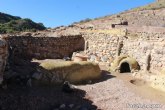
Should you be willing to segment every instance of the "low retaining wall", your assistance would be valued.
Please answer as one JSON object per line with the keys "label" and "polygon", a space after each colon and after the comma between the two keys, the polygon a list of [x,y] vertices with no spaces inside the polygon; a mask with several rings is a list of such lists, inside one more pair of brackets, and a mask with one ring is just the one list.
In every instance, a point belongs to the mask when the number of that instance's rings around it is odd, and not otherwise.
{"label": "low retaining wall", "polygon": [[72,53],[76,51],[84,50],[84,46],[85,42],[83,37],[80,35],[76,35],[74,36],[70,36],[52,37],[41,37],[23,36],[11,36],[8,38],[8,42],[10,47],[10,52],[11,56],[19,56],[19,57],[31,59],[31,58],[44,59],[53,59],[67,57],[71,57]]}

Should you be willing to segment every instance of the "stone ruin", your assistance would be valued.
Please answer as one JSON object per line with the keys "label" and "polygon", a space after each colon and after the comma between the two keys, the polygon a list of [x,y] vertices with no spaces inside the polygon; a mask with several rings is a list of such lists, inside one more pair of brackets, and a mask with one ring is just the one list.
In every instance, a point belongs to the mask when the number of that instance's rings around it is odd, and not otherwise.
{"label": "stone ruin", "polygon": [[[16,36],[12,35],[2,38],[1,39],[1,46],[0,44],[1,50],[1,78],[3,78],[3,74],[7,60],[11,60],[11,57],[16,56],[20,58],[33,59],[31,58],[42,59],[57,59],[67,57],[71,57],[74,52],[79,51],[83,51],[88,56],[88,60],[94,62],[105,65],[111,68],[112,66],[114,71],[118,70],[123,73],[124,72],[134,72],[137,70],[153,72],[161,75],[165,65],[165,42],[164,44],[165,38],[165,31],[163,27],[147,27],[128,27],[124,29],[122,28],[117,29],[97,30],[87,30],[83,31],[78,35],[69,36],[53,37],[42,37],[28,36],[30,35],[24,36],[19,36],[21,35]],[[123,55],[127,55],[126,57],[122,57],[122,59],[118,60],[118,63],[113,67],[115,58]],[[137,64],[136,68],[132,68],[131,65],[134,65],[129,58],[134,58]]]}
{"label": "stone ruin", "polygon": [[66,56],[71,57],[73,52],[76,51],[80,51],[84,50],[84,38],[80,35],[77,35],[73,36],[69,36],[51,37],[42,37],[24,36],[10,36],[7,38],[6,39],[8,43],[9,47],[9,51],[12,56],[16,56],[28,59],[34,58],[39,59],[56,59],[61,58],[61,59],[65,57]]}
{"label": "stone ruin", "polygon": [[[84,39],[85,37],[85,41],[88,41],[88,46],[86,52],[86,53],[89,57],[90,62],[91,61],[98,62],[96,63],[107,65],[107,67],[110,67],[110,71],[114,72],[118,72],[117,71],[122,73],[127,72],[132,72],[135,77],[137,78],[141,78],[148,81],[152,82],[152,87],[164,89],[165,79],[164,81],[165,75],[164,76],[165,58],[165,28],[163,27],[146,26],[140,27],[133,27],[127,26],[124,28],[108,29],[91,31],[85,32],[83,34]],[[142,73],[138,72],[136,71],[142,71]]]}
{"label": "stone ruin", "polygon": [[[22,77],[17,80],[23,79],[26,80],[31,80],[31,78],[39,80],[38,82],[49,82],[47,83],[51,82],[46,80],[51,80],[52,83],[62,83],[65,79],[69,78],[67,79],[71,82],[79,83],[79,80],[84,81],[82,80],[90,79],[86,76],[89,76],[91,80],[92,79],[96,79],[94,78],[100,76],[100,68],[96,65],[92,63],[79,62],[75,61],[75,62],[70,61],[64,62],[66,61],[55,61],[52,59],[58,59],[71,58],[73,53],[79,51],[83,51],[85,47],[85,41],[81,34],[75,35],[67,35],[51,36],[47,35],[46,37],[41,35],[42,36],[33,36],[29,33],[27,34],[26,32],[26,35],[11,35],[3,36],[1,39],[1,52],[2,61],[1,70],[1,84],[3,80],[3,75],[8,80],[9,80],[15,77]],[[58,65],[59,63],[60,67],[60,68],[64,68],[65,70],[58,69],[54,69],[50,70],[46,68],[50,66],[54,67],[54,65]],[[76,73],[75,68],[79,68],[80,71],[84,71],[83,75],[78,75],[78,70]],[[46,64],[46,66],[40,66],[39,67],[39,63],[42,65],[42,64]],[[73,74],[77,74],[75,75],[82,76],[76,78]],[[37,60],[39,60],[42,62],[34,62]],[[46,74],[47,78],[43,78]],[[46,59],[51,59],[49,60],[44,60]],[[33,63],[32,61],[33,59],[34,61]],[[6,70],[5,74],[4,70]],[[38,66],[36,66],[37,63]],[[89,67],[86,66],[88,65]]]}

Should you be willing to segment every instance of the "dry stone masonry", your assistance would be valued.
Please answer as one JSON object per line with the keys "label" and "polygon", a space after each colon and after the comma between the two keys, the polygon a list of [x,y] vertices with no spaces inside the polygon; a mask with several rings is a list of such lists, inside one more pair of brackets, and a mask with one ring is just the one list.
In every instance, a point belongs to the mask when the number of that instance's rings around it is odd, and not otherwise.
{"label": "dry stone masonry", "polygon": [[11,36],[7,38],[10,48],[10,54],[12,54],[14,56],[19,56],[19,57],[31,59],[31,58],[44,59],[54,59],[66,57],[71,57],[72,53],[76,51],[80,51],[84,49],[84,45],[85,43],[84,38],[80,35],[76,35],[74,36],[70,36],[52,37],[41,37],[23,36]]}
{"label": "dry stone masonry", "polygon": [[[93,61],[99,63],[104,63],[109,65],[110,66],[112,62],[115,58],[116,57],[120,55],[128,55],[133,58],[135,58],[139,64],[141,70],[147,70],[157,72],[161,71],[165,65],[164,60],[165,56],[165,49],[164,51],[165,43],[165,29],[162,27],[136,27],[127,27],[126,31],[115,31],[117,33],[106,33],[109,31],[99,32],[101,31],[95,32],[89,32],[83,33],[83,35],[84,39],[88,42],[88,46],[86,52],[89,57],[90,61]],[[112,31],[113,29],[108,30]]]}
{"label": "dry stone masonry", "polygon": [[4,39],[0,38],[0,85],[2,83],[3,79],[3,75],[7,61],[8,55],[8,47],[6,41]]}
{"label": "dry stone masonry", "polygon": [[[129,38],[123,41],[122,55],[123,54],[127,54],[135,58],[138,62],[142,70],[146,70],[146,68],[147,68],[152,71],[158,70],[157,71],[157,72],[162,70],[165,65],[164,60],[165,56],[165,49],[164,51],[165,43],[165,33],[164,35],[165,29],[163,27],[162,29],[161,27],[161,31],[150,31],[141,32],[133,33],[135,35],[136,33],[137,38],[133,37],[130,36]],[[164,29],[164,31],[162,31],[163,29]],[[154,27],[153,28],[154,30]],[[147,67],[148,66],[150,67]]]}
{"label": "dry stone masonry", "polygon": [[102,30],[92,29],[82,29],[79,35],[67,35],[59,37],[42,37],[29,35],[9,36],[5,38],[8,45],[8,49],[5,41],[1,39],[1,67],[1,77],[3,74],[8,55],[7,50],[9,51],[9,57],[13,57],[16,56],[20,58],[29,59],[35,58],[38,59],[55,59],[67,57],[72,57],[73,52],[80,51],[84,51],[88,57],[89,60],[100,64],[104,64],[108,66],[112,66],[112,63],[115,58],[122,55],[127,55],[132,58],[136,59],[139,66],[140,70],[153,72],[159,74],[164,69],[165,63],[165,29],[162,27],[133,27],[125,26],[125,28],[106,29]]}
{"label": "dry stone masonry", "polygon": [[121,40],[122,42],[123,37],[120,36],[125,36],[125,30],[117,29],[119,30],[115,29],[110,29],[112,30],[105,30],[99,31],[101,30],[90,31],[84,32],[82,33],[84,38],[88,43],[88,47],[87,48],[86,53],[89,57],[90,61],[93,61],[99,63],[104,63],[108,65],[110,65],[110,64],[116,56],[119,50],[120,44]]}
{"label": "dry stone masonry", "polygon": [[[165,75],[164,69],[165,65],[165,28],[163,27],[146,26],[140,27],[130,27],[129,26],[125,27],[126,31],[121,31],[126,33],[124,34],[119,33],[119,31],[115,31],[117,32],[112,34],[113,33],[99,32],[91,33],[87,32],[83,34],[83,36],[88,43],[88,46],[86,52],[89,57],[89,60],[92,61],[102,64],[103,63],[107,65],[112,67],[114,65],[113,62],[117,56],[123,56],[129,56],[127,57],[124,58],[134,58],[138,64],[139,68],[138,66],[137,68],[144,72],[141,74],[134,75],[137,73],[134,71],[130,70],[130,72],[135,72],[135,74],[132,74],[138,78],[141,78],[150,82],[152,82],[151,85],[153,87],[164,91],[165,83],[165,79],[164,81]],[[116,64],[121,64],[120,62],[128,63],[130,67],[128,67],[128,71],[131,67],[132,60],[124,62],[127,59],[122,59],[117,59],[118,63]],[[121,68],[120,65],[115,65],[117,66],[115,70]],[[118,27],[120,29],[124,27]],[[114,29],[108,29],[112,31]]]}

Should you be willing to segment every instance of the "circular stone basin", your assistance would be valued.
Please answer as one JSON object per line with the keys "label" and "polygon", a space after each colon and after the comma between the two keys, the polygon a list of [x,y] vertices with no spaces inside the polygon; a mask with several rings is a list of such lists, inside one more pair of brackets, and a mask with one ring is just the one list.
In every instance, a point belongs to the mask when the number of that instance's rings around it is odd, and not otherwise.
{"label": "circular stone basin", "polygon": [[83,56],[75,56],[73,60],[76,61],[87,61],[87,58],[89,57]]}
{"label": "circular stone basin", "polygon": [[147,84],[147,82],[141,79],[132,79],[134,80],[130,80],[130,84],[131,83],[138,86],[142,86]]}

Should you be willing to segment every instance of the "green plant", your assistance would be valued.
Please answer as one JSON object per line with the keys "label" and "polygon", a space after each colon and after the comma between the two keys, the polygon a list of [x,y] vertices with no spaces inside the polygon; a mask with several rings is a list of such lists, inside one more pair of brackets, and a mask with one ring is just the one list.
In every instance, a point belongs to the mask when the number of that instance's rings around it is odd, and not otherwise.
{"label": "green plant", "polygon": [[87,18],[85,19],[80,21],[80,23],[85,23],[91,21],[93,19]]}
{"label": "green plant", "polygon": [[33,20],[27,18],[23,19],[22,18],[9,15],[8,14],[0,13],[0,34],[7,33],[14,33],[28,31],[34,32],[38,30],[43,30],[47,28],[41,23],[36,23],[32,21]]}

